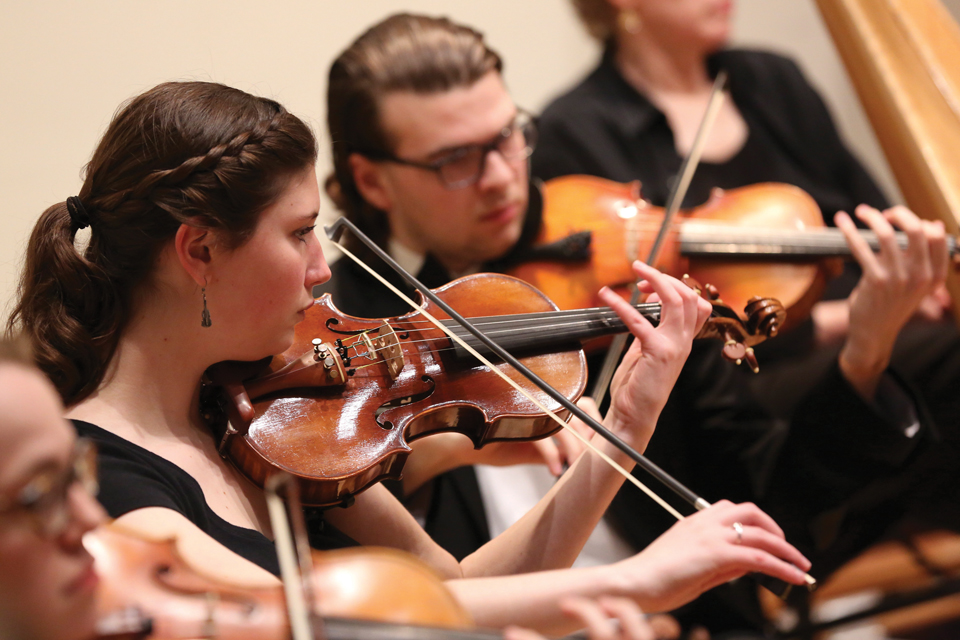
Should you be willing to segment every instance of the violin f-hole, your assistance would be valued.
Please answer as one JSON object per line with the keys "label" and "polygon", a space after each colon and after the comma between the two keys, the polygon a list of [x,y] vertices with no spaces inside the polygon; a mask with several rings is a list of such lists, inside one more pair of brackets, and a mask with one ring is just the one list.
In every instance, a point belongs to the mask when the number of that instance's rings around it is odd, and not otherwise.
{"label": "violin f-hole", "polygon": [[349,336],[353,336],[364,333],[368,329],[344,330],[339,330],[334,327],[340,324],[340,320],[334,317],[332,317],[327,319],[324,325],[328,331],[335,334]]}
{"label": "violin f-hole", "polygon": [[392,399],[382,404],[376,409],[374,414],[378,425],[385,430],[391,430],[395,427],[392,422],[388,420],[381,421],[382,414],[391,409],[406,406],[427,399],[434,393],[436,386],[435,380],[427,375],[422,375],[421,380],[430,386],[423,391],[418,393]]}

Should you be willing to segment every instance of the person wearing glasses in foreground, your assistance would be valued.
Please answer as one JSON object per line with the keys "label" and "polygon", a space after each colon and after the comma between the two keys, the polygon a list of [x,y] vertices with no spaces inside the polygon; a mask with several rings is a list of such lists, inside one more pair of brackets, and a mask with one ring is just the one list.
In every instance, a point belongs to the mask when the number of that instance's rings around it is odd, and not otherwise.
{"label": "person wearing glasses in foreground", "polygon": [[0,437],[4,443],[0,450],[0,637],[9,640],[81,640],[93,636],[97,579],[92,556],[83,548],[82,536],[103,521],[105,514],[95,498],[95,452],[90,443],[77,440],[74,431],[62,415],[62,406],[55,389],[32,364],[25,341],[0,340]]}
{"label": "person wearing glasses in foreground", "polygon": [[[164,83],[132,99],[118,111],[91,157],[80,193],[44,211],[30,236],[19,297],[8,328],[21,329],[34,341],[38,365],[54,382],[79,433],[97,442],[101,475],[99,500],[118,522],[205,542],[223,565],[247,567],[251,573],[271,581],[278,570],[263,492],[218,454],[217,443],[198,410],[204,370],[223,360],[255,361],[290,347],[296,326],[314,303],[311,290],[330,276],[313,228],[321,205],[315,171],[316,142],[307,125],[275,102],[210,82]],[[518,524],[460,562],[434,542],[390,492],[379,484],[358,495],[352,507],[325,511],[313,541],[327,548],[345,545],[344,534],[361,543],[408,550],[437,571],[481,627],[498,628],[515,623],[541,632],[564,633],[576,625],[560,615],[562,597],[626,596],[648,612],[674,608],[712,586],[754,570],[794,584],[801,584],[809,562],[787,542],[772,519],[754,506],[723,503],[680,522],[644,552],[609,566],[567,570],[623,479],[591,452],[579,457],[549,495]],[[617,375],[605,425],[642,451],[695,335],[709,313],[709,305],[676,280],[640,265],[637,272],[663,301],[662,320],[656,328],[613,295],[607,295],[638,339]],[[77,230],[90,227],[90,241],[81,253],[74,244]],[[626,464],[625,456],[608,449],[608,454]]]}
{"label": "person wearing glasses in foreground", "polygon": [[[101,579],[93,557],[83,548],[82,537],[104,522],[105,513],[97,501],[96,450],[90,441],[78,440],[72,427],[62,416],[63,408],[55,389],[33,364],[26,341],[4,339],[0,343],[0,436],[5,444],[0,450],[0,636],[6,640],[87,640],[96,637],[97,592]],[[620,598],[569,598],[560,605],[565,615],[588,630],[589,636],[596,640],[653,640],[657,635],[631,600]],[[506,640],[544,640],[542,636],[530,630],[514,627],[506,630]],[[193,568],[210,564],[207,555],[190,553]],[[207,572],[224,572],[214,565],[206,567]],[[151,539],[156,539],[157,531],[149,531]]]}
{"label": "person wearing glasses in foreground", "polygon": [[[536,142],[534,123],[513,103],[501,76],[503,62],[478,32],[446,19],[397,14],[373,26],[343,51],[329,70],[328,118],[335,171],[326,181],[327,190],[342,212],[428,286],[437,287],[462,274],[499,270],[522,257],[538,230],[542,214],[539,190],[528,179],[527,160]],[[716,343],[697,344],[653,437],[697,448],[696,460],[671,472],[709,500],[755,501],[786,528],[789,540],[824,559],[824,572],[851,551],[810,526],[826,520],[841,527],[861,525],[844,519],[844,500],[863,487],[899,473],[928,443],[925,429],[917,429],[912,398],[870,356],[888,347],[921,298],[944,281],[947,259],[942,225],[923,223],[902,207],[884,214],[868,209],[863,216],[884,239],[884,250],[874,257],[852,233],[847,236],[866,272],[851,305],[858,324],[847,339],[850,368],[835,366],[815,383],[786,421],[769,416],[743,382],[744,372],[721,360]],[[479,481],[470,463],[502,464],[542,459],[543,452],[526,445],[503,445],[474,451],[468,440],[454,434],[415,441],[400,490],[431,534],[457,557],[467,557],[494,535],[493,518],[527,509],[510,504],[523,489],[517,476],[498,481],[495,470],[483,467]],[[407,312],[406,306],[348,258],[332,264],[332,279],[318,291],[329,292],[342,312],[363,317],[390,317]],[[590,562],[609,562],[632,552],[629,538],[611,552],[609,531]],[[669,517],[650,504],[635,512],[635,519],[667,529]],[[910,235],[909,249],[902,250],[890,240],[891,219]],[[887,411],[884,400],[898,397],[903,414]],[[402,289],[398,277],[375,260],[373,265]],[[554,451],[550,468],[559,475],[561,465]],[[564,447],[565,455],[574,460],[576,447]],[[688,514],[690,507],[676,501],[675,507]],[[351,251],[367,255],[358,244]],[[636,491],[627,485],[620,495]]]}

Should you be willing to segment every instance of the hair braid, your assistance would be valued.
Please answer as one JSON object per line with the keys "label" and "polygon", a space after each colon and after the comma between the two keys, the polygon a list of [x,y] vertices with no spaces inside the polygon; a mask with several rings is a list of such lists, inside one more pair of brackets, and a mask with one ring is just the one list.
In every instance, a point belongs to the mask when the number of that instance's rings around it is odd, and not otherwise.
{"label": "hair braid", "polygon": [[220,230],[231,247],[239,246],[253,233],[260,213],[276,200],[292,176],[316,162],[316,143],[310,128],[275,102],[212,82],[164,83],[136,97],[118,111],[90,161],[79,197],[91,218],[91,239],[83,256],[74,247],[74,234],[65,204],[54,205],[41,216],[30,239],[16,306],[8,322],[8,334],[21,330],[33,339],[38,364],[57,386],[67,406],[81,401],[101,384],[132,310],[133,292],[148,279],[163,246],[172,239],[181,223]]}

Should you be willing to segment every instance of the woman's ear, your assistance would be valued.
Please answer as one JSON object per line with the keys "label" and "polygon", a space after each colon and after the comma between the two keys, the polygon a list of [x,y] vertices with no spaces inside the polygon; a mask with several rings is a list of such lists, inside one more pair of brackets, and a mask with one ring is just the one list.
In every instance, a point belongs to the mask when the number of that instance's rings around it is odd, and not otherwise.
{"label": "woman's ear", "polygon": [[362,155],[355,153],[350,155],[348,160],[355,184],[362,197],[371,205],[383,211],[389,211],[391,207],[391,199],[381,170],[381,166]]}
{"label": "woman's ear", "polygon": [[181,265],[198,286],[205,286],[207,281],[207,273],[209,269],[211,260],[212,233],[207,229],[182,223],[177,231],[174,244],[177,256]]}

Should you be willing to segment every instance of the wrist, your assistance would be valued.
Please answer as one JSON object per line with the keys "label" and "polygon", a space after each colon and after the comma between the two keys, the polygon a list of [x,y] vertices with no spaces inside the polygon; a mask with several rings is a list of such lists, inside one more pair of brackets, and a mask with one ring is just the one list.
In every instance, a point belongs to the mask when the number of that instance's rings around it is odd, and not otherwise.
{"label": "wrist", "polygon": [[651,425],[643,424],[645,420],[639,420],[632,416],[621,413],[611,408],[602,422],[604,426],[631,447],[641,453],[645,450],[656,424]]}
{"label": "wrist", "polygon": [[875,350],[858,348],[848,342],[840,352],[838,362],[841,373],[846,379],[866,400],[871,401],[875,394],[877,383],[889,364],[890,354],[885,352],[879,352]]}
{"label": "wrist", "polygon": [[612,564],[597,568],[603,570],[603,575],[599,578],[603,594],[631,599],[646,611],[652,611],[657,604],[654,585],[650,581],[650,576],[656,573],[656,569],[649,567],[642,552],[632,557]]}

